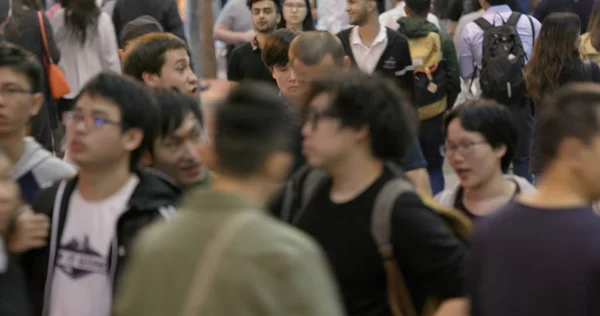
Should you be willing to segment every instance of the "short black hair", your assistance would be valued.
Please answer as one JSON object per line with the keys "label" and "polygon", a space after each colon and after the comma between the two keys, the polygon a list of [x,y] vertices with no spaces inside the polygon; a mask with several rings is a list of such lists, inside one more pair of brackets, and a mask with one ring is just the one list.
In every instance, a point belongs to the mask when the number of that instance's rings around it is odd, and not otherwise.
{"label": "short black hair", "polygon": [[139,147],[130,153],[130,167],[132,170],[137,166],[142,155],[146,150],[150,149],[157,135],[160,122],[160,115],[159,106],[155,97],[150,89],[144,85],[136,81],[114,74],[104,73],[96,76],[85,85],[79,94],[78,98],[84,95],[106,99],[115,104],[119,109],[121,113],[121,127],[123,131],[133,128],[137,128],[143,131],[143,139]]}
{"label": "short black hair", "polygon": [[312,82],[309,88],[307,100],[309,102],[321,93],[331,93],[333,97],[330,108],[333,114],[340,119],[343,126],[354,128],[368,127],[371,140],[371,151],[373,156],[383,161],[391,160],[396,161],[403,159],[414,142],[418,124],[418,120],[415,109],[409,101],[405,99],[401,91],[392,80],[376,75],[370,75],[359,72],[349,72],[340,71]]}
{"label": "short black hair", "polygon": [[[277,13],[281,13],[280,1],[278,0],[268,0],[266,1],[271,1],[274,3],[276,10]],[[264,1],[266,0],[247,0],[246,3],[248,8],[251,10],[254,3]]]}
{"label": "short black hair", "polygon": [[431,0],[405,0],[406,7],[411,11],[416,14],[420,16],[425,16],[429,13],[431,6]]}
{"label": "short black hair", "polygon": [[262,51],[261,56],[263,62],[267,68],[278,67],[285,67],[289,62],[289,56],[288,54],[290,45],[293,40],[298,34],[292,30],[286,29],[280,29],[269,35],[265,41]]}
{"label": "short black hair", "polygon": [[222,168],[221,172],[232,175],[243,177],[248,177],[260,171],[269,155],[275,152],[292,152],[293,144],[294,119],[292,113],[286,107],[282,99],[278,94],[278,90],[269,84],[256,82],[242,82],[235,88],[231,92],[223,102],[217,105],[216,112],[215,135],[214,144],[218,159],[218,165]]}
{"label": "short black hair", "polygon": [[120,41],[121,47],[123,47],[132,41],[146,34],[151,33],[158,33],[165,32],[160,22],[153,17],[148,15],[143,15],[127,23],[123,28],[121,32],[121,36]]}
{"label": "short black hair", "polygon": [[183,123],[185,119],[191,112],[201,125],[203,121],[199,100],[194,97],[174,91],[166,89],[161,89],[156,91],[156,96],[160,110],[161,122],[158,136],[164,138],[175,132]]}
{"label": "short black hair", "polygon": [[536,113],[536,132],[539,136],[539,157],[542,168],[543,169],[556,158],[560,144],[567,138],[575,138],[587,144],[591,144],[593,138],[600,133],[600,123],[599,119],[600,111],[600,84],[592,83],[578,83],[564,86],[558,89],[554,94],[550,95],[542,102],[539,113]]}
{"label": "short black hair", "polygon": [[487,2],[490,6],[505,5],[509,3],[509,0],[486,0]]}
{"label": "short black hair", "polygon": [[513,115],[507,107],[491,100],[482,99],[480,100],[470,101],[456,106],[444,117],[444,133],[447,137],[447,130],[449,125],[454,119],[458,119],[462,127],[467,131],[480,133],[490,145],[493,149],[504,145],[507,151],[501,159],[501,168],[504,173],[507,172],[515,155],[516,149],[518,142],[518,127]]}
{"label": "short black hair", "polygon": [[20,47],[10,43],[6,42],[0,44],[0,68],[8,68],[17,73],[24,74],[28,79],[31,91],[34,93],[42,92],[43,70],[42,66],[34,54]]}
{"label": "short black hair", "polygon": [[152,74],[160,74],[161,70],[165,63],[165,56],[166,52],[174,50],[183,49],[189,54],[189,50],[187,44],[180,38],[170,33],[152,33],[141,36],[132,42],[132,49],[124,55],[123,66],[123,73],[133,77],[139,81],[143,81],[142,75],[144,72]]}

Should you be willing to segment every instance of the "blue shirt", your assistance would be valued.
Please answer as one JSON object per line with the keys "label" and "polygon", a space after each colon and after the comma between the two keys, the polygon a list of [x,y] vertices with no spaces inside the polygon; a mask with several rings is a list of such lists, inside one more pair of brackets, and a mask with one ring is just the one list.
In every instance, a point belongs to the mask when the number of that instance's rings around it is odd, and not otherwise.
{"label": "blue shirt", "polygon": [[[464,27],[459,45],[459,55],[460,73],[463,78],[471,78],[476,68],[481,69],[482,59],[482,49],[484,37],[484,31],[474,22],[470,22]],[[519,20],[517,24],[517,31],[519,35],[528,60],[530,59],[533,47],[534,39],[534,34],[532,34],[532,29],[531,22],[533,22],[535,38],[540,34],[541,24],[537,19],[523,15]],[[482,17],[491,23],[497,25],[503,24],[503,21],[507,21],[512,13],[512,11],[508,5],[490,6],[486,11]]]}

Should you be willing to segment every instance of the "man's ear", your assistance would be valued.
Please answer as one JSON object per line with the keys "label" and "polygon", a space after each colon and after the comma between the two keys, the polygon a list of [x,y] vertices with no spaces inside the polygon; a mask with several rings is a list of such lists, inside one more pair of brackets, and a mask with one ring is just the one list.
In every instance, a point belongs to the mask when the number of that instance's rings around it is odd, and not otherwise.
{"label": "man's ear", "polygon": [[131,128],[129,129],[124,131],[123,135],[122,136],[122,145],[125,150],[129,152],[132,152],[138,148],[141,144],[143,140],[144,134],[144,132],[139,128]]}
{"label": "man's ear", "polygon": [[282,15],[281,13],[277,13],[276,18],[277,24],[279,24],[281,20],[282,16]]}
{"label": "man's ear", "polygon": [[41,93],[37,93],[33,94],[33,102],[32,107],[30,112],[30,116],[33,116],[37,115],[37,114],[43,105],[44,101],[44,94],[40,92]]}
{"label": "man's ear", "polygon": [[146,150],[148,151],[145,151],[141,158],[139,163],[142,168],[144,168],[151,167],[153,162],[152,154],[151,154],[150,150]]}
{"label": "man's ear", "polygon": [[344,59],[343,69],[346,70],[350,70],[351,68],[351,60],[349,56],[345,56]]}
{"label": "man's ear", "polygon": [[152,74],[147,72],[143,72],[142,75],[142,79],[146,85],[150,87],[155,88],[160,86],[160,78],[158,74]]}

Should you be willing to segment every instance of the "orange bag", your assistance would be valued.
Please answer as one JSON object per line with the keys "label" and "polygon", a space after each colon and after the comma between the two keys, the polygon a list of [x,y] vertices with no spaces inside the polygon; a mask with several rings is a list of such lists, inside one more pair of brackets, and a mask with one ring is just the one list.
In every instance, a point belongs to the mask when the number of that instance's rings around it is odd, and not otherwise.
{"label": "orange bag", "polygon": [[42,12],[38,11],[39,24],[46,53],[45,63],[48,79],[51,94],[56,100],[61,98],[70,92],[70,88],[64,74],[60,68],[56,65],[52,59],[49,49],[43,20]]}

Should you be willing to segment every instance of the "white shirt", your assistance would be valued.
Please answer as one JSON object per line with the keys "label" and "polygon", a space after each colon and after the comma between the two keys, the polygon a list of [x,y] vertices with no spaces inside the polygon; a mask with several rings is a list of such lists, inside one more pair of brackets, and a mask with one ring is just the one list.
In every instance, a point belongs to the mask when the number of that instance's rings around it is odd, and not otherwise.
{"label": "white shirt", "polygon": [[[50,308],[50,316],[111,316],[112,301],[113,275],[115,267],[115,262],[109,262],[109,254],[116,241],[116,224],[118,219],[126,210],[128,202],[135,188],[139,182],[139,178],[134,174],[123,188],[112,196],[100,202],[85,201],[77,188],[70,198],[68,211],[62,236],[56,255],[57,260],[52,281]],[[116,261],[116,252],[111,258]]]}
{"label": "white shirt", "polygon": [[388,43],[387,30],[385,26],[381,24],[380,31],[369,48],[362,41],[358,33],[358,26],[354,27],[351,32],[350,39],[350,44],[353,55],[359,69],[365,73],[372,74]]}
{"label": "white shirt", "polygon": [[[397,20],[403,17],[407,16],[404,8],[406,5],[404,1],[400,1],[396,7],[385,12],[380,14],[379,18],[380,24],[384,25],[394,30],[398,30],[399,26]],[[437,17],[430,13],[427,16],[427,21],[433,24],[439,29],[440,29],[439,21]]]}
{"label": "white shirt", "polygon": [[318,20],[316,28],[319,30],[327,31],[335,35],[341,31],[350,28],[349,18],[346,12],[347,0],[318,0],[317,3]]}

